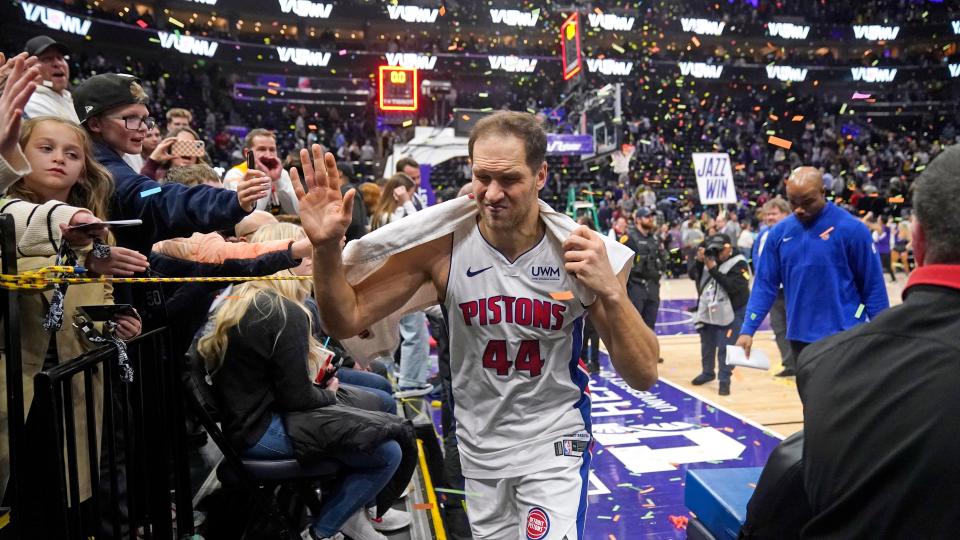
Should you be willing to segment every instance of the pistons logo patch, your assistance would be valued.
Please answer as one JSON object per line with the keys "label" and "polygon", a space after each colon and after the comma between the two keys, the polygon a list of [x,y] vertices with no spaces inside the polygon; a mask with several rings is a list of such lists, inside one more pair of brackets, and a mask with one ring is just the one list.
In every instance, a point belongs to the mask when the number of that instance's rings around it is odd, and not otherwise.
{"label": "pistons logo patch", "polygon": [[528,540],[540,540],[546,537],[550,526],[548,514],[541,508],[535,507],[530,509],[527,519],[526,528]]}

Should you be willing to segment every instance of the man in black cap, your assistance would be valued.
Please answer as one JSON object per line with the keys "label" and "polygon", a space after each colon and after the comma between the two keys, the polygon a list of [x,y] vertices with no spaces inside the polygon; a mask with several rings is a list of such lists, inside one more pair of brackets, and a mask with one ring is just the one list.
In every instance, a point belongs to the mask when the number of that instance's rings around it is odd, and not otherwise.
{"label": "man in black cap", "polygon": [[69,66],[65,57],[71,53],[66,46],[45,35],[40,35],[28,40],[24,50],[31,56],[36,56],[39,60],[39,66],[41,73],[41,83],[36,90],[24,108],[24,114],[28,119],[43,116],[53,116],[79,123],[71,94],[67,89],[70,77]]}
{"label": "man in black cap", "polygon": [[656,217],[651,208],[639,207],[634,213],[634,227],[628,228],[626,235],[621,238],[624,244],[635,252],[634,262],[630,274],[627,287],[630,299],[649,328],[654,330],[660,302],[659,283],[662,273],[668,262],[668,256],[655,234],[656,228]]}
{"label": "man in black cap", "polygon": [[701,338],[702,373],[692,380],[692,385],[702,385],[717,378],[714,372],[719,371],[719,396],[730,395],[730,380],[733,368],[726,363],[726,345],[733,345],[739,334],[750,293],[749,282],[749,267],[746,259],[740,254],[733,255],[733,246],[730,238],[724,234],[716,234],[708,237],[697,251],[695,264],[691,267],[690,276],[696,282],[699,295],[697,311],[694,320]]}

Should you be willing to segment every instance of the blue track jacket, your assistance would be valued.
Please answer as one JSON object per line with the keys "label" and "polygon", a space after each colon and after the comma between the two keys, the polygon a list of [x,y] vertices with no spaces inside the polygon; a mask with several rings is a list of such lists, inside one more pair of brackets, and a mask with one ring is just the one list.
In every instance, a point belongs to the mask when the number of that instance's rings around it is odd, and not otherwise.
{"label": "blue track jacket", "polygon": [[136,227],[118,228],[112,231],[118,245],[149,255],[153,244],[166,239],[189,236],[195,232],[212,232],[231,228],[248,214],[240,207],[236,192],[204,185],[191,187],[173,183],[160,184],[134,170],[112,149],[101,143],[96,143],[94,150],[96,160],[109,170],[114,179],[115,187],[109,209],[109,218],[113,220],[142,219],[143,225]]}
{"label": "blue track jacket", "polygon": [[785,291],[788,339],[810,343],[845,330],[874,317],[889,306],[880,260],[867,227],[848,212],[829,202],[810,226],[805,226],[792,214],[770,230],[756,273],[756,277],[740,334],[753,335],[773,304],[782,282]]}

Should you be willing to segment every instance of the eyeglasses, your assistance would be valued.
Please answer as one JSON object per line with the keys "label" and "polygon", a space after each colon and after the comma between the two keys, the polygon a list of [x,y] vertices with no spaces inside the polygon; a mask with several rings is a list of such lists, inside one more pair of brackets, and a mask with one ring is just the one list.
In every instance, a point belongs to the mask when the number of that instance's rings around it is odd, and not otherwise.
{"label": "eyeglasses", "polygon": [[142,117],[134,115],[130,115],[122,117],[111,117],[111,118],[124,121],[125,127],[129,130],[138,130],[140,127],[145,125],[148,130],[153,129],[156,125],[156,121],[151,117]]}

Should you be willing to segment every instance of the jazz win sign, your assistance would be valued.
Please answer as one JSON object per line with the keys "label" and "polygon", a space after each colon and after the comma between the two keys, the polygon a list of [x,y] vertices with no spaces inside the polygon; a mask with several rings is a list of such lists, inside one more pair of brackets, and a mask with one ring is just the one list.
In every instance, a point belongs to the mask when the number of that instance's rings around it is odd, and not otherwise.
{"label": "jazz win sign", "polygon": [[693,153],[693,162],[701,204],[735,203],[737,199],[732,173],[730,157],[727,153]]}

